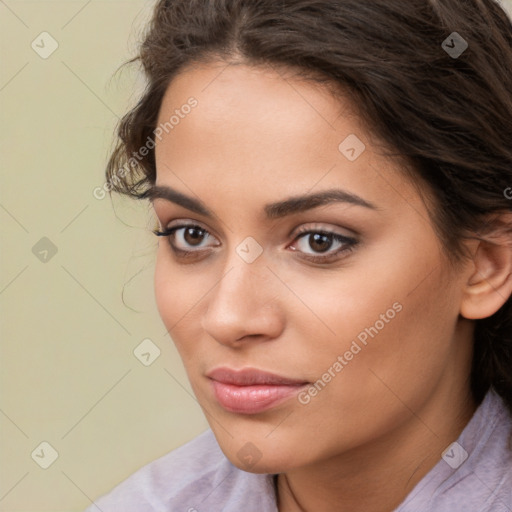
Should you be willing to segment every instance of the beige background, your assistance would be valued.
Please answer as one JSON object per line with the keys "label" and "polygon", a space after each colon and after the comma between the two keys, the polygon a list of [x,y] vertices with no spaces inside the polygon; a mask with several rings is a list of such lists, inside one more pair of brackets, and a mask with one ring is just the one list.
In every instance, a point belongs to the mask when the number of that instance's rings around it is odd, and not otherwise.
{"label": "beige background", "polygon": [[[110,199],[96,200],[92,190],[104,184],[103,171],[115,124],[132,101],[135,72],[126,71],[112,79],[113,72],[131,54],[152,3],[145,1],[0,1],[0,49],[1,173],[0,219],[2,229],[0,299],[2,307],[0,381],[0,508],[1,512],[36,511],[80,511],[142,465],[179,446],[208,427],[194,399],[177,354],[156,311],[153,294],[152,270],[155,237],[146,230],[149,220],[148,208],[116,199],[113,207]],[[147,337],[161,350],[161,356],[146,368],[132,352]],[[44,60],[31,47],[31,42],[45,30],[60,44],[53,54]],[[58,457],[48,469],[42,469],[30,455],[45,440],[58,452]],[[42,237],[48,237],[59,251],[42,262],[31,250]],[[43,446],[33,457],[40,462],[51,455]]]}
{"label": "beige background", "polygon": [[[93,500],[146,463],[188,441],[208,427],[192,394],[177,353],[156,311],[152,286],[154,236],[147,231],[152,219],[146,206],[127,201],[94,198],[93,191],[104,184],[103,170],[117,120],[135,100],[140,82],[132,69],[112,77],[118,66],[133,54],[137,38],[150,13],[153,1],[91,0],[74,1],[0,0],[0,165],[1,169],[0,222],[2,227],[0,297],[2,311],[0,375],[0,512],[82,511]],[[134,349],[147,338],[162,352],[148,367],[134,356]],[[40,55],[50,50],[52,41],[41,33],[47,31],[58,44],[58,49],[44,60],[31,46],[33,40]],[[59,455],[47,469],[40,467],[51,462],[51,448],[40,443],[48,442]]]}

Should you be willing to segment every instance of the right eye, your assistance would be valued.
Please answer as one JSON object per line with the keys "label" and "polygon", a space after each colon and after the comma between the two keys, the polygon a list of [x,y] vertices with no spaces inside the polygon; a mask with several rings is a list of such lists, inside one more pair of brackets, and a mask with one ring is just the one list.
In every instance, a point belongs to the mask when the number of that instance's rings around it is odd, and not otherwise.
{"label": "right eye", "polygon": [[[205,229],[195,224],[186,224],[184,225],[178,225],[161,231],[155,230],[154,235],[161,237],[167,237],[172,250],[178,255],[188,256],[192,253],[199,252],[203,252],[204,248],[211,247],[213,245],[206,245],[205,242],[214,237]],[[213,246],[217,246],[220,244],[215,244]]]}

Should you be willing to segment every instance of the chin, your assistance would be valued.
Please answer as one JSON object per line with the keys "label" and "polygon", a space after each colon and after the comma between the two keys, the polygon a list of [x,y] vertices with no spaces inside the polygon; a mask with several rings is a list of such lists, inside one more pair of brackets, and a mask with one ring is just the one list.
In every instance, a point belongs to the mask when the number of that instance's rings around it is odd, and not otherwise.
{"label": "chin", "polygon": [[264,457],[263,457],[257,462],[253,464],[245,464],[238,459],[237,453],[229,454],[225,453],[226,456],[231,463],[239,469],[249,473],[260,474],[277,474],[289,471],[295,467],[284,457],[282,458],[273,456],[270,460]]}
{"label": "chin", "polygon": [[215,432],[220,448],[228,460],[235,466],[244,471],[257,474],[275,474],[285,472],[307,464],[300,452],[302,451],[293,446],[287,444],[277,437],[273,440],[267,439],[260,435],[255,436],[247,435],[243,436],[243,440],[239,437],[231,438],[228,436]]}

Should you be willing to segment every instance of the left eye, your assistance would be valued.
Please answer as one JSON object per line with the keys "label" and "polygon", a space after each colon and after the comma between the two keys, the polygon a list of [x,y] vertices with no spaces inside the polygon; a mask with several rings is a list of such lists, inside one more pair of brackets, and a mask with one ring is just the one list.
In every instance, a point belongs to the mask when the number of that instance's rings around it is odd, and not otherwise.
{"label": "left eye", "polygon": [[324,254],[328,253],[331,256],[347,250],[357,243],[353,238],[346,237],[337,233],[325,231],[310,231],[300,234],[297,239],[298,241],[296,244],[301,252],[307,255],[320,257]]}

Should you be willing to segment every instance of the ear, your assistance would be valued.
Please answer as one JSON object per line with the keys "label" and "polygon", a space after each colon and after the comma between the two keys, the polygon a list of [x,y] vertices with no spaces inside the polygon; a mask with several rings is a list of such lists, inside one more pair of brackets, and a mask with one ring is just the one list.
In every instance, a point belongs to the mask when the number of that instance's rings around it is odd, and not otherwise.
{"label": "ear", "polygon": [[468,319],[480,319],[490,317],[499,310],[512,294],[512,213],[507,212],[493,219],[484,237],[480,238],[474,250],[468,278],[465,284],[460,313],[464,317]]}

